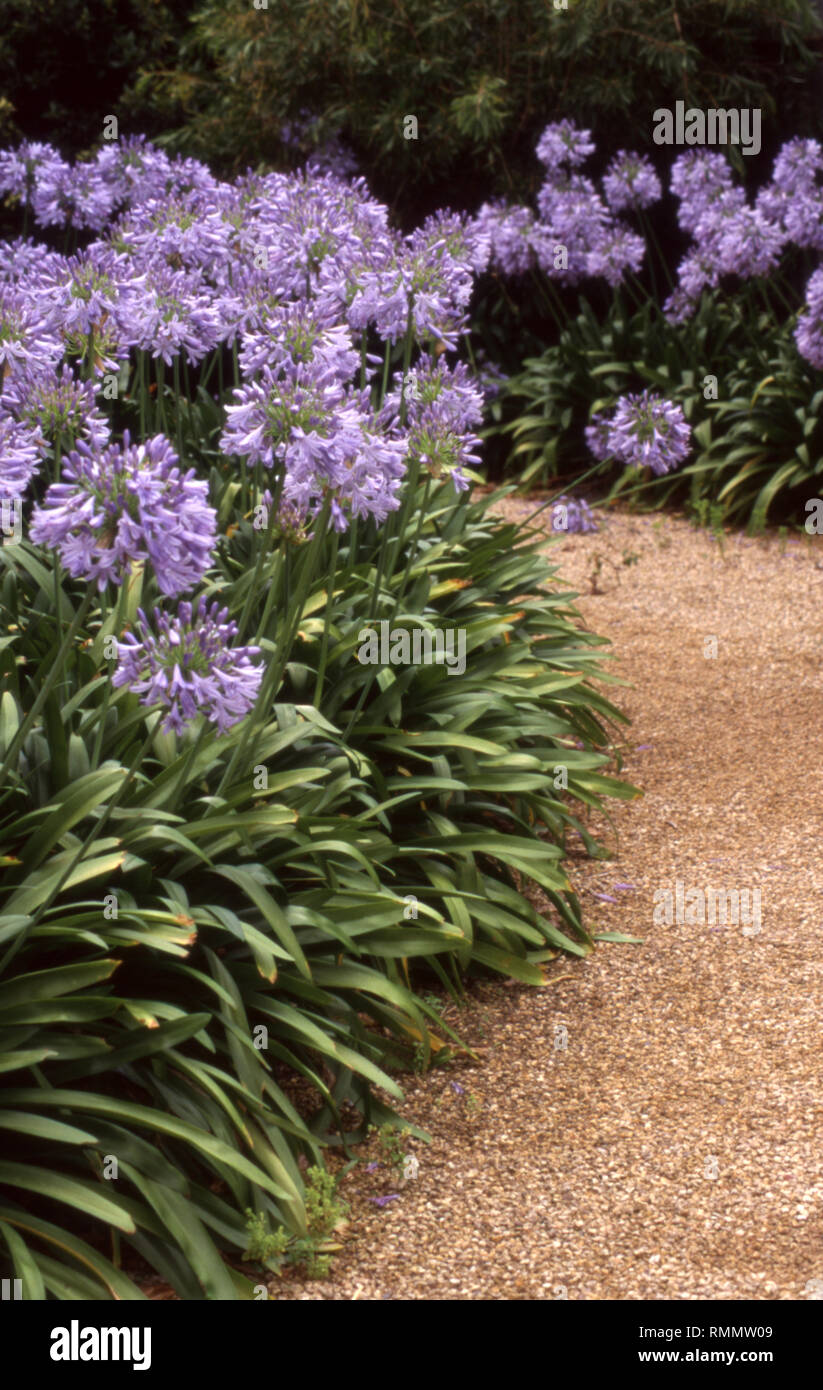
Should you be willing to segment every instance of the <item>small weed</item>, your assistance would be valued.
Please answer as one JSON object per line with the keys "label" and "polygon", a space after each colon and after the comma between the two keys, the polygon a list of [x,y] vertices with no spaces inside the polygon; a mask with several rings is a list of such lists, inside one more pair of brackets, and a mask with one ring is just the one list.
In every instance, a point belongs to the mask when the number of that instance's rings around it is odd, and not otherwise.
{"label": "small weed", "polygon": [[305,1199],[308,1234],[302,1238],[289,1234],[282,1225],[274,1231],[269,1231],[267,1214],[246,1209],[247,1247],[242,1258],[268,1267],[275,1266],[274,1272],[279,1275],[284,1265],[304,1267],[309,1278],[322,1278],[329,1274],[333,1252],[340,1247],[330,1239],[334,1232],[344,1224],[350,1207],[337,1196],[335,1176],[316,1166],[307,1169]]}
{"label": "small weed", "polygon": [[599,552],[594,554],[591,571],[589,576],[590,592],[593,596],[602,593],[602,591],[599,586],[599,582],[603,566],[603,559]]}
{"label": "small weed", "polygon": [[383,1161],[401,1170],[404,1162],[404,1151],[398,1131],[391,1123],[386,1123],[379,1127],[370,1126],[369,1132],[376,1135],[381,1151]]}
{"label": "small weed", "polygon": [[653,523],[652,528],[657,546],[661,549],[666,549],[671,547],[672,541],[671,536],[663,533],[663,528],[665,524],[664,519],[660,518]]}

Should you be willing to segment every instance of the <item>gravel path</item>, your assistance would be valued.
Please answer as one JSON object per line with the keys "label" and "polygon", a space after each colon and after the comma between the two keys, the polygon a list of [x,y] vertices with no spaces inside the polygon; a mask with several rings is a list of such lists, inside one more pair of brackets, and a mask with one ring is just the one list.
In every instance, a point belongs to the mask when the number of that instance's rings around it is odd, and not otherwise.
{"label": "gravel path", "polygon": [[[823,674],[823,551],[819,540],[715,538],[677,518],[649,519],[614,512],[597,535],[566,537],[554,550],[587,624],[614,642],[612,669],[634,685],[610,694],[632,718],[624,775],[646,793],[633,803],[614,803],[614,825],[593,823],[616,854],[612,861],[571,860],[570,873],[598,929],[642,936],[642,945],[601,945],[587,960],[558,959],[542,992],[493,982],[473,986],[471,1008],[446,1014],[483,1059],[409,1080],[404,1114],[430,1132],[433,1143],[403,1142],[420,1167],[408,1183],[386,1164],[368,1174],[360,1164],[341,1186],[353,1209],[344,1250],[327,1282],[283,1282],[275,1296],[317,1299],[803,1299],[823,1296],[823,1164],[821,1160],[821,1021],[823,1017]],[[750,925],[654,924],[655,902],[679,880],[692,889],[761,890],[761,921]]]}

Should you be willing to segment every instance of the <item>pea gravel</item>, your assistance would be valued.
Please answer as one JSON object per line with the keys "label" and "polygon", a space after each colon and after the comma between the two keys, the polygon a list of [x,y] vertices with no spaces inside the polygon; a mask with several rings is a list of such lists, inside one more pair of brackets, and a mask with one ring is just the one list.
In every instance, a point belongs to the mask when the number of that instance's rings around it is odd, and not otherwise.
{"label": "pea gravel", "polygon": [[[602,944],[585,960],[555,959],[543,991],[495,981],[472,986],[469,1007],[445,1015],[481,1056],[404,1080],[404,1116],[430,1132],[432,1144],[404,1138],[402,1148],[419,1161],[418,1176],[405,1182],[398,1168],[355,1169],[340,1183],[353,1211],[329,1279],[277,1281],[272,1297],[305,1299],[725,1299],[796,1300],[823,1296],[823,1165],[821,1161],[821,1064],[823,888],[823,539],[713,537],[678,518],[600,512],[600,533],[565,537],[550,548],[588,626],[614,642],[613,670],[633,686],[606,690],[631,716],[622,775],[645,790],[638,801],[613,803],[613,822],[590,821],[616,857],[598,862],[573,852],[567,869],[588,907],[590,927],[642,936],[642,945]],[[761,931],[747,936],[740,926],[654,925],[654,894],[678,880],[688,888],[761,889]],[[513,517],[533,508],[510,498],[499,509]],[[365,1157],[383,1157],[373,1142]]]}

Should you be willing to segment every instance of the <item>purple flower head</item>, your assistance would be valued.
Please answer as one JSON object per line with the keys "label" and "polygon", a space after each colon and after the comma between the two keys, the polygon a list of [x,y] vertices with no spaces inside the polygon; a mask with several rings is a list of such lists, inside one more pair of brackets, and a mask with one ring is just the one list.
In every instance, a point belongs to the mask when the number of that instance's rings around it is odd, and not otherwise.
{"label": "purple flower head", "polygon": [[110,252],[95,255],[89,250],[67,260],[60,290],[62,301],[59,312],[61,324],[68,333],[79,332],[87,335],[95,325],[113,313],[119,296],[114,255]]}
{"label": "purple flower head", "polygon": [[199,581],[209,566],[216,537],[216,515],[208,503],[208,485],[195,478],[193,469],[183,476],[175,465],[178,458],[162,434],[135,446],[125,431],[122,446],[111,444],[99,453],[81,441],[65,462],[63,471],[66,481],[50,485],[42,506],[35,509],[30,531],[32,541],[58,550],[64,566],[73,577],[96,581],[101,592],[109,580],[116,585],[122,583],[132,565],[150,561],[162,593],[175,596]]}
{"label": "purple flower head", "polygon": [[776,187],[790,197],[800,193],[808,192],[819,185],[818,175],[823,171],[823,150],[818,142],[813,139],[792,138],[783,145],[775,160],[773,172],[773,181]]}
{"label": "purple flower head", "polygon": [[245,377],[266,366],[274,375],[285,374],[298,363],[313,363],[332,379],[344,384],[352,379],[360,364],[360,354],[354,350],[351,334],[346,325],[335,321],[331,311],[312,301],[278,304],[262,318],[260,328],[245,334],[238,361]]}
{"label": "purple flower head", "polygon": [[611,456],[611,449],[609,439],[609,424],[602,413],[596,413],[592,418],[591,422],[584,431],[587,444],[590,451],[597,460],[603,462]]}
{"label": "purple flower head", "polygon": [[612,417],[608,424],[606,438],[608,453],[625,464],[639,468],[650,468],[658,475],[665,474],[677,466],[689,453],[691,432],[680,406],[646,389],[642,394],[621,396],[618,400]]}
{"label": "purple flower head", "polygon": [[823,369],[823,269],[818,269],[812,275],[805,289],[805,311],[799,316],[794,335],[798,350],[803,357],[818,369]]}
{"label": "purple flower head", "polygon": [[396,494],[405,469],[405,442],[387,436],[372,419],[368,390],[347,392],[327,365],[312,362],[293,364],[288,374],[276,375],[266,366],[258,378],[235,391],[235,405],[227,407],[227,420],[221,439],[222,450],[245,457],[250,467],[260,461],[265,467],[283,469],[283,501],[295,508],[302,523],[329,493],[332,500],[331,517],[337,530],[345,528],[345,508],[355,516],[370,515],[380,522],[400,504]]}
{"label": "purple flower head", "polygon": [[327,439],[336,412],[342,407],[346,395],[343,386],[323,362],[295,362],[287,374],[264,365],[259,376],[233,391],[235,403],[226,408],[226,422],[219,445],[225,453],[244,456],[250,468],[259,462],[270,470],[278,459],[288,461],[288,448],[316,437],[320,441]]}
{"label": "purple flower head", "polygon": [[229,228],[205,194],[196,192],[176,193],[150,198],[136,204],[118,225],[141,265],[158,269],[165,267],[175,271],[202,270],[220,260],[225,248]]}
{"label": "purple flower head", "polygon": [[200,713],[223,733],[246,716],[256,702],[264,670],[250,661],[260,653],[258,647],[231,647],[238,630],[235,622],[228,622],[228,609],[220,609],[216,601],[209,608],[203,595],[196,607],[186,600],[179,604],[177,616],[173,618],[155,608],[153,627],[140,609],[134,633],[128,633],[118,647],[118,664],[112,679],[114,687],[125,686],[142,697],[140,703],[148,707],[159,704],[167,710],[162,727],[181,735],[189,723]]}
{"label": "purple flower head", "polygon": [[3,412],[0,416],[0,501],[11,498],[22,498],[37,470],[42,453],[43,441],[37,429],[21,423]]}
{"label": "purple flower head", "polygon": [[250,241],[269,248],[267,278],[282,298],[313,298],[333,303],[338,309],[352,300],[365,273],[389,262],[399,239],[388,230],[387,209],[372,198],[362,178],[346,183],[332,176],[304,170],[294,176],[271,175],[247,181],[242,191]]}
{"label": "purple flower head", "polygon": [[499,395],[506,385],[509,379],[498,364],[489,359],[484,349],[481,347],[475,350],[475,370],[474,381],[486,402],[491,401]]}
{"label": "purple flower head", "polygon": [[361,331],[372,321],[383,340],[394,342],[405,333],[410,322],[419,339],[433,336],[453,348],[466,323],[466,311],[472,291],[476,267],[485,263],[484,248],[488,240],[476,224],[468,224],[456,214],[444,213],[430,218],[400,245],[390,264],[362,275],[349,310],[349,323]]}
{"label": "purple flower head", "polygon": [[60,159],[43,162],[38,168],[32,203],[36,223],[41,226],[53,225],[100,230],[106,223],[112,212],[114,200],[97,167],[93,164],[77,164],[73,167]]}
{"label": "purple flower head", "polygon": [[524,206],[509,205],[502,201],[483,204],[476,215],[475,222],[478,236],[488,242],[490,266],[508,276],[514,276],[526,273],[535,263],[535,253],[531,238],[534,225],[534,217],[530,209]]}
{"label": "purple flower head", "polygon": [[[417,458],[433,477],[449,476],[457,489],[464,490],[469,485],[463,469],[480,461],[479,455],[473,451],[481,444],[473,430],[483,419],[483,396],[465,363],[451,367],[443,360],[422,356],[406,378],[405,390],[400,383],[386,396],[380,418],[395,435],[404,440],[409,456]],[[406,418],[401,424],[401,396]]]}
{"label": "purple flower head", "polygon": [[41,294],[48,286],[50,290],[56,278],[64,274],[66,262],[62,256],[50,251],[30,238],[24,239],[20,237],[13,241],[0,241],[0,282],[10,285],[24,286],[30,292]]}
{"label": "purple flower head", "polygon": [[[733,192],[732,173],[725,156],[715,152],[700,150],[690,150],[679,156],[672,165],[670,184],[671,190],[681,203],[678,215],[679,224],[684,230],[694,233],[701,218],[722,194]],[[741,190],[736,190],[742,202],[743,196]]]}
{"label": "purple flower head", "polygon": [[611,162],[602,180],[608,206],[613,213],[618,213],[626,209],[643,209],[658,201],[662,192],[660,181],[650,161],[645,156],[620,150]]}
{"label": "purple flower head", "polygon": [[355,177],[359,172],[358,160],[348,145],[336,134],[332,134],[312,151],[307,160],[307,171],[314,173],[330,173],[339,179],[347,180]]}
{"label": "purple flower head", "polygon": [[719,228],[714,243],[717,259],[717,268],[723,274],[734,274],[744,279],[769,274],[778,264],[786,239],[779,226],[767,218],[761,209],[744,208],[727,218]]}
{"label": "purple flower head", "polygon": [[646,249],[644,239],[623,225],[617,224],[602,230],[593,248],[586,257],[586,269],[589,276],[602,277],[613,287],[617,287],[623,280],[627,271],[638,272],[642,263]]}
{"label": "purple flower head", "polygon": [[37,295],[24,291],[22,287],[0,284],[0,375],[18,372],[22,369],[33,371],[51,366],[62,355],[62,344],[53,329],[51,317],[45,305]]}
{"label": "purple flower head", "polygon": [[123,342],[150,352],[170,366],[175,356],[184,351],[191,362],[196,363],[219,343],[222,327],[215,307],[213,293],[199,272],[173,269],[159,261],[131,282],[124,291],[117,317]]}
{"label": "purple flower head", "polygon": [[823,251],[823,192],[816,189],[800,190],[796,195],[788,196],[784,212],[783,223],[788,240],[801,247],[807,247],[819,252]]}
{"label": "purple flower head", "polygon": [[59,153],[50,145],[38,142],[25,141],[14,151],[0,151],[0,195],[11,194],[30,204],[38,179],[54,175],[65,167]]}
{"label": "purple flower head", "polygon": [[31,378],[23,376],[12,377],[0,401],[2,407],[31,428],[40,431],[48,441],[70,447],[80,438],[99,450],[110,440],[109,422],[97,406],[92,381],[80,381],[65,362],[59,374],[55,369],[46,370]]}
{"label": "purple flower head", "polygon": [[[607,209],[591,180],[583,175],[552,171],[538,193],[537,200],[541,221],[531,234],[540,268],[547,274],[572,285],[589,273],[588,256],[603,244],[603,238],[614,225]],[[561,246],[566,248],[566,265],[557,265],[555,248]]]}
{"label": "purple flower head", "polygon": [[304,108],[296,119],[285,123],[280,129],[280,138],[285,146],[299,156],[305,156],[308,170],[312,172],[334,174],[337,178],[346,179],[353,177],[358,173],[358,164],[354,155],[341,139],[337,130],[323,137],[321,119]]}
{"label": "purple flower head", "polygon": [[675,324],[682,323],[692,316],[695,310],[696,304],[695,300],[689,296],[682,287],[676,287],[672,293],[663,304],[664,315],[668,322]]}
{"label": "purple flower head", "polygon": [[552,530],[556,533],[566,534],[595,532],[599,529],[591,509],[584,499],[563,496],[556,499],[551,508]]}
{"label": "purple flower head", "polygon": [[[272,535],[295,544],[300,544],[313,538],[314,533],[306,532],[306,516],[292,503],[281,498],[277,514],[271,525]],[[259,506],[260,510],[255,512],[255,524],[260,528],[268,528],[270,512],[274,505],[274,500],[270,491],[266,489],[262,494]]]}
{"label": "purple flower head", "polygon": [[595,146],[591,138],[591,132],[578,127],[570,120],[564,120],[545,127],[536,147],[536,155],[551,172],[563,165],[577,167],[590,155],[594,152]]}

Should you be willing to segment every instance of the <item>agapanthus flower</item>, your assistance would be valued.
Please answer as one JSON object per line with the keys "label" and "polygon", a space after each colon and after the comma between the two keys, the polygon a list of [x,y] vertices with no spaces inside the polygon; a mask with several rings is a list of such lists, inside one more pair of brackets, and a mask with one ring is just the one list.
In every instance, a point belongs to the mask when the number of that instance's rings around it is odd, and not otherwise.
{"label": "agapanthus flower", "polygon": [[658,201],[662,193],[660,181],[653,166],[648,158],[637,153],[621,150],[615,156],[603,178],[603,185],[608,205],[612,212],[618,213],[626,209],[643,209]]}
{"label": "agapanthus flower", "polygon": [[338,309],[352,300],[363,273],[389,264],[399,243],[397,234],[389,231],[387,209],[373,198],[362,178],[344,182],[329,174],[322,175],[304,170],[295,175],[268,175],[247,181],[243,193],[249,241],[269,247],[267,275],[271,285],[283,298],[313,298],[332,304]]}
{"label": "agapanthus flower", "polygon": [[744,208],[727,219],[719,227],[712,246],[716,250],[718,267],[722,274],[734,274],[743,279],[769,274],[778,264],[786,239],[784,233],[758,209]]}
{"label": "agapanthus flower", "polygon": [[87,334],[100,321],[112,315],[119,298],[119,288],[114,254],[109,251],[96,253],[88,250],[67,260],[64,274],[61,278],[59,320],[65,331]]}
{"label": "agapanthus flower", "polygon": [[596,532],[598,526],[591,508],[585,500],[564,495],[556,499],[551,508],[552,530],[556,533],[566,534]]}
{"label": "agapanthus flower", "polygon": [[455,213],[430,218],[401,243],[391,264],[358,276],[358,288],[349,307],[348,318],[353,327],[361,330],[373,322],[379,336],[392,343],[405,334],[410,324],[419,338],[434,337],[453,347],[466,324],[466,310],[471,296],[476,265],[484,263],[483,249],[487,241],[479,229],[463,222]]}
{"label": "agapanthus flower", "polygon": [[66,362],[60,371],[49,369],[30,377],[20,375],[11,378],[0,400],[0,404],[21,422],[41,432],[48,441],[71,447],[77,439],[82,439],[98,450],[110,440],[109,422],[97,405],[93,383],[89,380],[79,380]]}
{"label": "agapanthus flower", "polygon": [[359,164],[356,156],[350,147],[336,134],[332,134],[309,154],[306,163],[308,171],[322,174],[329,173],[340,179],[348,180],[359,174]]}
{"label": "agapanthus flower", "polygon": [[818,189],[805,189],[787,197],[783,218],[783,223],[788,240],[800,247],[823,252],[823,192]]}
{"label": "agapanthus flower", "polygon": [[[305,516],[293,502],[283,500],[281,495],[277,513],[271,524],[272,534],[293,544],[301,544],[313,538],[314,533],[307,530]],[[266,488],[262,493],[259,506],[255,508],[254,528],[263,530],[269,528],[271,511],[275,504],[273,496]]]}
{"label": "agapanthus flower", "polygon": [[672,165],[670,179],[671,192],[681,201],[678,216],[679,225],[685,230],[694,233],[701,218],[722,194],[742,195],[741,190],[734,190],[731,169],[724,155],[712,151],[700,150],[689,150],[676,158]]}
{"label": "agapanthus flower", "polygon": [[267,366],[275,376],[300,362],[317,364],[334,379],[344,383],[351,379],[361,365],[361,356],[354,348],[350,331],[345,324],[336,323],[331,309],[312,302],[296,301],[277,305],[263,318],[260,329],[245,332],[239,355],[239,364],[244,377]]}
{"label": "agapanthus flower", "polygon": [[590,131],[578,127],[570,119],[547,125],[536,146],[536,155],[548,169],[554,170],[563,165],[576,167],[594,152],[595,147]]}
{"label": "agapanthus flower", "polygon": [[778,189],[790,196],[810,190],[820,183],[818,177],[823,171],[823,149],[817,140],[798,138],[789,139],[781,148],[774,162],[773,181]]}
{"label": "agapanthus flower", "polygon": [[75,228],[99,230],[104,226],[114,208],[112,195],[95,165],[78,163],[73,166],[63,161],[45,161],[37,170],[34,192],[31,199],[36,223],[41,226],[66,226]]}
{"label": "agapanthus flower", "polygon": [[196,478],[193,469],[181,475],[173,448],[161,434],[140,444],[133,444],[125,431],[122,446],[111,444],[100,452],[81,441],[63,464],[63,481],[51,484],[41,507],[36,507],[30,530],[32,541],[58,550],[63,565],[73,577],[96,581],[101,592],[109,581],[121,585],[133,565],[150,562],[162,593],[176,596],[199,581],[209,566],[216,539],[216,513],[208,503],[208,484]]}
{"label": "agapanthus flower", "polygon": [[231,230],[218,207],[213,192],[194,191],[186,194],[176,193],[143,201],[134,205],[118,222],[118,232],[127,242],[138,269],[168,270],[186,272],[212,272],[222,264],[227,256]]}
{"label": "agapanthus flower", "polygon": [[627,271],[638,272],[644,259],[646,246],[643,238],[624,226],[618,224],[603,229],[591,251],[587,254],[586,269],[589,276],[604,278],[613,288],[622,283]]}
{"label": "agapanthus flower", "polygon": [[38,430],[15,419],[11,415],[0,412],[0,500],[23,497],[33,476],[37,472],[44,442]]}
{"label": "agapanthus flower", "polygon": [[819,269],[812,274],[805,291],[805,310],[799,316],[794,335],[798,350],[805,359],[818,369],[823,369],[823,269]]}
{"label": "agapanthus flower", "polygon": [[283,468],[283,499],[296,507],[305,519],[327,494],[332,498],[331,513],[336,529],[344,529],[346,510],[357,516],[370,515],[379,521],[398,506],[397,491],[406,466],[403,441],[385,436],[371,416],[370,392],[346,390],[328,366],[312,362],[295,364],[287,374],[275,374],[266,366],[259,377],[234,391],[236,405],[227,407],[221,449],[244,457],[250,466],[259,462],[269,468]]}
{"label": "agapanthus flower", "polygon": [[693,315],[696,307],[696,301],[680,286],[674,289],[664,302],[663,307],[664,316],[669,323],[678,324],[684,322]]}
{"label": "agapanthus flower", "polygon": [[114,687],[125,686],[141,696],[143,706],[161,705],[166,711],[162,727],[181,735],[199,713],[223,733],[244,718],[256,703],[264,669],[251,660],[260,654],[259,647],[232,647],[238,631],[236,622],[228,621],[228,610],[213,602],[209,607],[203,595],[195,607],[188,600],[180,603],[175,618],[155,608],[153,625],[139,609],[134,632],[128,632],[118,646],[118,664],[112,679]]}
{"label": "agapanthus flower", "polygon": [[490,266],[508,276],[515,276],[525,273],[535,265],[535,250],[531,239],[534,226],[534,216],[530,209],[524,206],[506,204],[502,201],[483,203],[476,216],[475,223],[479,235],[487,239],[490,249],[489,260]]}
{"label": "agapanthus flower", "polygon": [[169,365],[183,351],[191,362],[196,363],[217,345],[221,338],[222,326],[215,307],[213,293],[197,271],[173,270],[164,263],[157,263],[125,287],[115,316],[123,343],[148,351]]}
{"label": "agapanthus flower", "polygon": [[134,197],[158,196],[165,185],[170,165],[169,157],[149,143],[144,135],[133,135],[117,140],[106,140],[97,151],[94,161],[98,174],[110,193],[114,207],[134,200]]}
{"label": "agapanthus flower", "polygon": [[[547,274],[572,285],[589,273],[588,256],[600,246],[613,221],[593,182],[583,175],[556,171],[551,174],[538,192],[537,199],[541,222],[535,229],[533,240],[541,269]],[[556,266],[555,245],[566,247],[565,265]]]}
{"label": "agapanthus flower", "polygon": [[0,374],[23,370],[34,370],[50,366],[58,360],[62,352],[62,345],[53,327],[52,317],[37,296],[25,292],[21,287],[0,284]]}
{"label": "agapanthus flower", "polygon": [[720,281],[720,268],[709,250],[701,246],[691,250],[683,259],[678,268],[678,286],[686,296],[694,305],[704,288],[715,288]]}
{"label": "agapanthus flower", "polygon": [[475,352],[475,368],[474,381],[481,392],[485,401],[489,402],[499,395],[509,380],[498,364],[489,359],[483,348],[478,348]]}
{"label": "agapanthus flower", "polygon": [[604,430],[602,418],[595,417],[586,438],[598,458],[611,456],[625,464],[639,469],[650,468],[659,475],[669,472],[681,462],[689,452],[691,433],[680,406],[646,389],[642,394],[623,395],[618,399],[613,413]]}
{"label": "agapanthus flower", "polygon": [[24,286],[26,290],[39,295],[47,286],[51,287],[65,271],[65,258],[37,243],[33,239],[20,237],[10,241],[0,240],[0,282],[10,285]]}
{"label": "agapanthus flower", "polygon": [[406,376],[405,389],[400,382],[388,393],[381,411],[381,420],[400,438],[405,438],[409,458],[417,458],[433,477],[448,476],[459,491],[470,485],[463,469],[480,462],[479,455],[474,451],[481,443],[473,430],[483,419],[483,396],[465,363],[459,363],[452,367],[441,358],[436,360],[424,355]]}
{"label": "agapanthus flower", "polygon": [[235,404],[226,407],[226,421],[220,442],[221,449],[226,453],[245,457],[249,467],[261,462],[268,470],[274,467],[276,461],[285,459],[288,447],[294,441],[314,436],[321,440],[327,437],[334,412],[342,408],[345,400],[344,388],[333,372],[323,364],[311,361],[295,363],[287,374],[264,366],[257,377],[233,391]]}
{"label": "agapanthus flower", "polygon": [[30,204],[38,179],[49,174],[53,177],[56,170],[66,167],[57,150],[49,144],[39,142],[23,141],[17,150],[0,152],[0,195],[11,194]]}
{"label": "agapanthus flower", "polygon": [[590,424],[585,428],[584,433],[589,450],[598,461],[603,462],[610,457],[611,451],[609,436],[609,424],[604,414],[600,412],[593,415]]}

